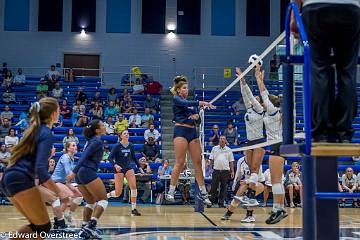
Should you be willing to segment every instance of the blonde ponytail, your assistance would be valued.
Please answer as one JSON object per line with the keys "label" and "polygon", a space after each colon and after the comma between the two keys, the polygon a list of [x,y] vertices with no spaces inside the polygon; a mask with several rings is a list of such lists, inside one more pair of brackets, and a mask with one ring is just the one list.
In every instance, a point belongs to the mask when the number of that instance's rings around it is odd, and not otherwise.
{"label": "blonde ponytail", "polygon": [[176,76],[173,81],[174,82],[173,86],[170,90],[170,91],[174,96],[177,95],[178,95],[177,90],[183,86],[184,84],[188,84],[188,80],[186,76],[180,75],[181,76]]}

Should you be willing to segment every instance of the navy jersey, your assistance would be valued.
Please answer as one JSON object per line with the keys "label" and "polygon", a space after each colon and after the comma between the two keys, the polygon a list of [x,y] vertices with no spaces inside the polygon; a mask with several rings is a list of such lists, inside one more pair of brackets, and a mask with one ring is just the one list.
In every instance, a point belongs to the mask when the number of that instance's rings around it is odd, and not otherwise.
{"label": "navy jersey", "polygon": [[76,175],[80,168],[81,167],[86,167],[96,171],[98,170],[99,164],[102,159],[103,153],[103,144],[102,140],[98,137],[94,136],[87,142],[86,147],[80,158],[78,165],[74,168],[73,172],[74,172]]}
{"label": "navy jersey", "polygon": [[200,119],[196,121],[188,118],[193,114],[197,114],[198,112],[197,110],[199,105],[199,101],[190,101],[183,98],[179,96],[174,96],[173,101],[173,112],[174,116],[173,120],[177,123],[194,124],[200,123]]}
{"label": "navy jersey", "polygon": [[18,160],[10,167],[5,171],[11,170],[15,170],[23,172],[27,174],[33,178],[33,179],[38,178],[40,184],[46,182],[50,177],[48,170],[48,160],[51,155],[51,150],[53,146],[53,135],[51,131],[47,125],[43,124],[39,128],[36,134],[36,147],[35,154],[31,155],[25,156]]}
{"label": "navy jersey", "polygon": [[108,159],[113,165],[117,164],[118,165],[123,169],[133,168],[132,167],[133,163],[135,163],[139,168],[140,166],[138,161],[136,158],[135,153],[135,149],[132,143],[130,143],[126,146],[125,146],[120,142],[115,145],[110,154],[108,158]]}

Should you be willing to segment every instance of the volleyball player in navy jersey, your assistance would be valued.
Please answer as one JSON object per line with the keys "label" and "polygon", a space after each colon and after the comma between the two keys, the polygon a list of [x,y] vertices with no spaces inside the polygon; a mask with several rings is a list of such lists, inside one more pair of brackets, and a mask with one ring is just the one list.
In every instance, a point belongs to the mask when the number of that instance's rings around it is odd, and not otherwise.
{"label": "volleyball player in navy jersey", "polygon": [[[50,219],[45,204],[41,198],[41,194],[37,185],[35,185],[35,178],[39,178],[39,183],[54,192],[58,197],[62,198],[62,194],[48,173],[48,160],[51,155],[51,151],[53,144],[53,135],[50,129],[52,128],[54,123],[58,122],[59,108],[57,100],[49,97],[45,97],[38,102],[33,103],[30,109],[30,127],[24,133],[23,137],[18,145],[14,147],[12,154],[9,160],[8,168],[5,171],[1,184],[3,191],[12,203],[27,219],[31,223],[18,229],[18,233],[34,233],[49,232],[51,228]],[[60,203],[59,199],[56,200]]]}
{"label": "volleyball player in navy jersey", "polygon": [[199,187],[200,191],[197,198],[204,202],[209,208],[212,204],[209,198],[205,185],[201,162],[201,148],[198,133],[196,127],[199,121],[198,107],[205,107],[214,108],[213,104],[203,101],[191,101],[186,99],[188,96],[188,79],[184,76],[177,76],[174,80],[174,84],[171,90],[174,96],[173,103],[174,123],[175,121],[174,134],[174,141],[175,163],[171,177],[170,187],[166,198],[169,201],[174,201],[175,188],[179,179],[179,175],[183,168],[187,151],[189,151],[192,159],[195,170],[195,177]]}
{"label": "volleyball player in navy jersey", "polygon": [[91,121],[89,125],[85,127],[83,133],[87,141],[85,149],[81,156],[78,165],[73,169],[72,173],[67,176],[67,184],[71,183],[74,177],[78,185],[78,187],[84,198],[87,203],[84,209],[83,216],[84,226],[79,234],[83,237],[101,238],[96,228],[97,222],[98,220],[106,209],[108,204],[105,187],[102,181],[97,175],[98,168],[103,155],[103,142],[100,137],[105,134],[105,126],[101,120],[96,119]]}
{"label": "volleyball player in navy jersey", "polygon": [[108,193],[108,197],[117,197],[121,195],[123,189],[123,185],[124,177],[127,179],[129,187],[131,191],[131,216],[140,216],[142,215],[136,210],[137,191],[136,180],[135,173],[133,168],[134,162],[141,173],[144,174],[144,171],[140,167],[140,165],[135,155],[135,149],[132,143],[129,142],[129,134],[127,130],[124,130],[121,134],[121,141],[115,145],[110,154],[108,160],[113,164],[114,168],[115,187],[115,191]]}

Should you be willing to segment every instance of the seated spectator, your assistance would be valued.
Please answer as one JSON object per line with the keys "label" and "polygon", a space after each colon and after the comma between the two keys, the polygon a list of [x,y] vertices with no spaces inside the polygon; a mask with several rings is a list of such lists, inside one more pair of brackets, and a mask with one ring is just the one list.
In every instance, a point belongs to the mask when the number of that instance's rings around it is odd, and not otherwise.
{"label": "seated spectator", "polygon": [[94,102],[98,102],[102,107],[104,104],[104,103],[101,97],[101,93],[98,91],[96,91],[94,96],[91,100],[91,104],[93,105],[96,103]]}
{"label": "seated spectator", "polygon": [[111,152],[110,153],[110,148],[108,144],[106,144],[105,143],[104,148],[103,154],[101,162],[106,163],[110,162],[109,161],[108,158]]}
{"label": "seated spectator", "polygon": [[165,188],[165,181],[167,180],[159,179],[163,176],[170,176],[172,173],[172,168],[169,163],[169,160],[167,159],[163,159],[162,162],[162,166],[159,166],[157,173],[158,175],[158,179],[156,182],[156,191],[158,194],[156,201],[156,204],[161,204],[164,196]]}
{"label": "seated spectator", "polygon": [[53,127],[59,128],[57,127],[62,127],[63,125],[64,117],[63,119],[62,115],[59,114],[58,119],[58,121],[54,123]]}
{"label": "seated spectator", "polygon": [[243,101],[243,99],[241,96],[240,100],[236,101],[232,106],[233,112],[234,110],[235,115],[244,114],[246,113],[246,109],[245,105]]}
{"label": "seated spectator", "polygon": [[155,143],[154,138],[150,136],[143,146],[141,152],[142,156],[146,158],[147,161],[158,163],[161,162],[161,159],[159,159],[160,153],[160,151],[158,147]]}
{"label": "seated spectator", "polygon": [[0,142],[2,142],[6,139],[5,138],[8,134],[11,127],[11,122],[8,118],[4,118],[2,121],[2,124],[0,126]]}
{"label": "seated spectator", "polygon": [[129,118],[129,126],[132,128],[137,128],[141,127],[141,116],[142,115],[138,114],[138,110],[135,108],[132,115]]}
{"label": "seated spectator", "polygon": [[45,79],[43,78],[40,79],[40,83],[36,88],[37,98],[40,99],[45,96],[47,96],[48,92],[48,85],[45,84]]}
{"label": "seated spectator", "polygon": [[223,134],[226,138],[229,145],[238,145],[239,143],[238,138],[238,134],[237,130],[233,127],[233,123],[230,119],[227,124],[227,128],[225,130]]}
{"label": "seated spectator", "polygon": [[[340,183],[342,180],[343,179],[339,176],[339,172],[338,174],[338,190],[341,194],[342,193],[344,192],[342,186],[342,184]],[[339,207],[341,208],[345,207],[345,200],[346,202],[345,198],[342,199],[338,202],[340,203]]]}
{"label": "seated spectator", "polygon": [[121,84],[122,86],[126,86],[130,85],[130,75],[128,74],[124,74],[126,75],[122,76],[121,80]]}
{"label": "seated spectator", "polygon": [[52,95],[53,97],[58,99],[62,98],[64,93],[63,88],[60,87],[60,83],[58,81],[55,85],[55,87],[52,91]]}
{"label": "seated spectator", "polygon": [[86,110],[85,104],[84,106],[81,101],[81,100],[76,100],[76,102],[74,106],[73,107],[72,111],[75,112],[79,113],[80,115],[80,112],[85,112]]}
{"label": "seated spectator", "polygon": [[14,128],[10,128],[8,134],[5,138],[5,144],[7,149],[11,149],[19,143],[19,138],[20,137],[16,136],[16,132]]}
{"label": "seated spectator", "polygon": [[75,125],[77,127],[85,127],[87,126],[89,121],[88,116],[87,116],[82,112],[81,111],[78,117],[78,119]]}
{"label": "seated spectator", "polygon": [[54,172],[56,165],[56,161],[53,159],[51,158],[47,161],[49,162],[48,171],[51,176]]}
{"label": "seated spectator", "polygon": [[65,146],[67,142],[76,142],[74,143],[79,144],[79,140],[78,137],[76,137],[73,129],[71,128],[69,128],[67,134],[63,139],[63,145]]}
{"label": "seated spectator", "polygon": [[68,69],[66,69],[65,72],[64,77],[64,81],[69,82],[75,82],[75,76],[72,68]]}
{"label": "seated spectator", "polygon": [[132,88],[133,88],[133,94],[142,94],[144,91],[144,86],[140,78],[137,78],[135,82],[135,83]]}
{"label": "seated spectator", "polygon": [[56,80],[58,80],[58,79],[60,76],[60,74],[56,69],[55,65],[51,65],[50,68],[46,74],[46,76],[48,79],[52,79],[50,78],[54,75]]}
{"label": "seated spectator", "polygon": [[303,193],[301,178],[301,174],[299,169],[299,165],[297,162],[293,162],[292,165],[292,169],[290,170],[286,173],[285,182],[285,187],[288,192],[289,192],[290,202],[290,206],[291,208],[295,208],[296,207],[294,203],[294,193],[297,192],[300,194],[300,204],[299,204],[301,207],[302,197],[302,191]]}
{"label": "seated spectator", "polygon": [[22,112],[19,117],[19,122],[14,126],[19,126],[21,131],[22,132],[28,128],[29,126],[29,122],[28,113],[26,112]]}
{"label": "seated spectator", "polygon": [[106,129],[106,134],[109,135],[114,135],[115,133],[115,128],[113,122],[113,118],[110,114],[107,118],[107,120],[104,124],[104,125]]}
{"label": "seated spectator", "polygon": [[154,116],[150,113],[150,109],[149,108],[145,108],[144,114],[142,115],[141,120],[141,125],[142,127],[147,126],[149,126],[149,124],[153,123],[154,119]]}
{"label": "seated spectator", "polygon": [[103,117],[103,109],[99,103],[100,102],[95,102],[93,107],[90,111],[90,115],[92,119],[102,119]]}
{"label": "seated spectator", "polygon": [[131,97],[129,95],[126,99],[125,97],[121,104],[121,112],[124,113],[132,113],[135,108],[135,106],[133,102]]}
{"label": "seated spectator", "polygon": [[5,105],[4,110],[5,111],[2,111],[0,115],[1,119],[2,122],[4,118],[6,118],[10,120],[12,120],[13,116],[14,118],[13,112],[10,111],[10,109],[9,105]]}
{"label": "seated spectator", "polygon": [[124,88],[123,91],[122,95],[120,96],[120,100],[121,102],[125,99],[129,97],[130,97],[130,96],[129,92],[127,88]]}
{"label": "seated spectator", "polygon": [[[179,179],[177,187],[182,195],[183,203],[186,204],[190,204],[190,196],[191,180],[187,178],[183,179]],[[185,162],[183,170],[181,174],[182,175],[185,177],[189,177],[189,172],[191,175],[191,172],[186,163]]]}
{"label": "seated spectator", "polygon": [[49,78],[46,78],[46,85],[48,86],[48,90],[51,94],[52,92],[52,91],[55,87],[56,83],[58,83],[58,80],[55,75],[53,75]]}
{"label": "seated spectator", "polygon": [[115,107],[118,113],[122,112],[121,109],[122,102],[121,102],[119,97],[115,100],[114,104],[114,108]]}
{"label": "seated spectator", "polygon": [[218,125],[213,125],[211,136],[209,139],[209,143],[211,146],[215,146],[219,144],[219,140],[221,133],[220,133]]}
{"label": "seated spectator", "polygon": [[158,109],[158,105],[156,100],[154,100],[150,94],[147,94],[146,98],[144,102],[144,108],[149,108],[152,113],[156,113]]}
{"label": "seated spectator", "polygon": [[117,92],[116,94],[116,89],[114,88],[110,88],[109,92],[107,96],[107,101],[110,102],[110,101],[115,102],[118,97]]}
{"label": "seated spectator", "polygon": [[2,87],[6,88],[11,87],[12,87],[13,83],[13,77],[11,71],[7,71],[6,75],[5,75],[3,80]]}
{"label": "seated spectator", "polygon": [[149,129],[145,130],[144,135],[145,141],[148,141],[148,138],[151,137],[154,139],[155,143],[157,143],[159,138],[160,138],[161,135],[160,135],[159,131],[155,129],[155,125],[153,124],[149,124]]}
{"label": "seated spectator", "polygon": [[105,110],[104,117],[107,119],[110,115],[113,119],[114,118],[118,115],[118,112],[114,106],[114,102],[110,101],[108,107],[107,106]]}
{"label": "seated spectator", "polygon": [[[137,189],[141,191],[144,191],[141,197],[141,201],[144,202],[146,202],[149,198],[151,194],[151,182],[149,181],[139,181],[139,184],[137,184]],[[149,164],[146,160],[146,159],[142,157],[139,160],[140,169],[146,174],[152,174],[152,171]],[[136,173],[140,173],[139,169],[138,171],[137,169]],[[143,175],[145,174],[140,174]]]}
{"label": "seated spectator", "polygon": [[11,87],[7,87],[5,91],[2,96],[2,102],[6,104],[12,103],[16,103],[16,96],[14,92],[12,91]]}
{"label": "seated spectator", "polygon": [[118,134],[122,132],[127,129],[128,129],[129,124],[128,123],[127,119],[123,117],[123,114],[119,113],[118,115],[118,119],[115,123],[114,126],[116,135],[117,134]]}
{"label": "seated spectator", "polygon": [[23,73],[22,69],[20,68],[19,67],[17,75],[15,75],[14,80],[14,84],[18,86],[22,86],[26,84],[26,77]]}
{"label": "seated spectator", "polygon": [[[342,176],[342,188],[344,192],[352,193],[356,192],[357,186],[357,179],[352,168],[350,167],[348,168],[347,168],[345,173]],[[354,199],[353,202],[353,206],[357,206],[356,199]]]}
{"label": "seated spectator", "polygon": [[68,106],[67,101],[68,100],[63,100],[62,105],[60,107],[60,115],[63,116],[64,119],[69,119],[71,118],[72,110],[70,106]]}
{"label": "seated spectator", "polygon": [[145,93],[148,94],[158,94],[160,93],[162,89],[162,85],[157,81],[153,81],[152,77],[149,77],[149,81],[146,85],[145,83],[144,89],[145,87]]}
{"label": "seated spectator", "polygon": [[83,87],[79,87],[78,90],[78,91],[75,96],[75,98],[78,102],[78,99],[81,103],[82,104],[86,104],[87,102],[87,95],[88,94],[84,93],[84,89]]}
{"label": "seated spectator", "polygon": [[3,173],[7,166],[9,159],[11,155],[11,154],[7,149],[5,144],[1,144],[0,151],[0,180],[2,177]]}

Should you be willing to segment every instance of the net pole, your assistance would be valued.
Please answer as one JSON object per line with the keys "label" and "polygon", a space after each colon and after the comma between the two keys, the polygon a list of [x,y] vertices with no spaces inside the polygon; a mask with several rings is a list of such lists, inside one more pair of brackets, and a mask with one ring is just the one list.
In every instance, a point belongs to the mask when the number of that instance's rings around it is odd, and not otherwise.
{"label": "net pole", "polygon": [[[201,120],[200,127],[200,139],[202,155],[202,167],[204,178],[205,176],[205,154],[205,124],[204,109],[201,109],[199,113],[200,113],[199,115]],[[205,76],[204,69],[202,69],[202,100],[205,101]]]}

